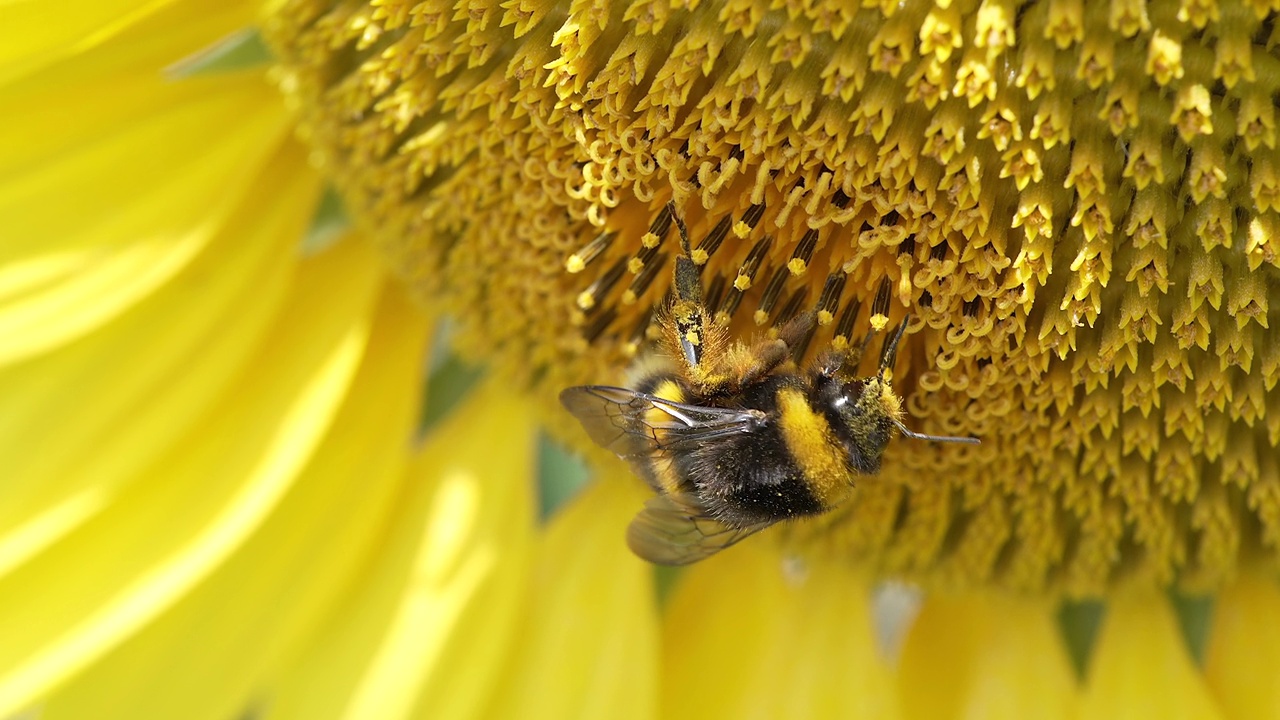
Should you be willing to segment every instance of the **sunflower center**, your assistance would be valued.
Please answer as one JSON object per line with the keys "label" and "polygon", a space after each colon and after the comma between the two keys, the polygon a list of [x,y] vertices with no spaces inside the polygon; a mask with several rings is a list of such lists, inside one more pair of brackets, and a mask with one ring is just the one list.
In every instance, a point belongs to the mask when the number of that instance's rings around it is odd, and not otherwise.
{"label": "sunflower center", "polygon": [[673,197],[685,216],[717,320],[743,336],[811,308],[820,314],[813,347],[850,341],[879,287],[889,288],[895,315],[914,314],[897,375],[910,423],[923,432],[978,435],[983,445],[971,450],[896,441],[879,477],[867,479],[839,514],[795,531],[892,573],[1090,594],[1132,574],[1201,588],[1220,582],[1248,555],[1275,556],[1280,536],[1280,339],[1268,331],[1280,277],[1280,164],[1274,123],[1280,75],[1275,14],[1268,4],[1070,0],[864,3],[733,0],[672,9],[671,3],[442,3],[295,0],[272,17],[267,33],[283,59],[284,87],[298,102],[306,135],[359,220],[371,230],[400,274],[468,324],[463,344],[547,395],[570,384],[617,381],[631,356],[645,352],[653,308],[665,301],[676,244],[664,203]]}

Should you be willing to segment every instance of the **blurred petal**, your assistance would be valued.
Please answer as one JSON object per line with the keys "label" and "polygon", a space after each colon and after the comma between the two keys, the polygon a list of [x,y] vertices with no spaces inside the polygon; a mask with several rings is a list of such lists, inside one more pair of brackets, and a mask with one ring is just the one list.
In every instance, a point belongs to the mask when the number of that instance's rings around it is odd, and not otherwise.
{"label": "blurred petal", "polygon": [[1216,720],[1222,717],[1186,648],[1174,614],[1164,596],[1154,590],[1119,591],[1110,601],[1089,666],[1088,679],[1080,706],[1080,718],[1090,720],[1161,718],[1165,720]]}
{"label": "blurred petal", "polygon": [[243,368],[275,318],[291,278],[295,240],[304,229],[318,188],[296,147],[274,155],[276,163],[256,187],[273,189],[240,207],[217,232],[214,243],[171,280],[114,320],[81,339],[37,360],[0,368],[0,464],[9,469],[0,483],[0,575],[9,570],[58,534],[51,525],[44,530],[40,519],[118,490],[172,443],[224,393],[226,386]]}
{"label": "blurred petal", "polygon": [[681,580],[668,608],[664,631],[663,714],[665,718],[891,718],[900,716],[893,678],[876,653],[868,580],[843,563],[816,559],[806,567],[784,567],[784,560],[769,539],[757,537],[691,568]]}
{"label": "blurred petal", "polygon": [[[6,241],[0,249],[0,338],[0,364],[12,364],[75,340],[141,301],[187,268],[221,249],[217,239],[243,205],[262,201],[245,195],[286,136],[285,112],[258,74],[251,77],[191,83],[204,93],[196,98],[185,80],[175,92],[160,87],[129,88],[124,101],[140,93],[148,96],[150,113],[125,116],[118,125],[102,125],[79,146],[57,145],[44,158],[16,159],[31,148],[0,149],[0,167],[6,167],[0,186],[0,232]],[[49,137],[42,116],[20,117],[17,137]],[[52,103],[56,112],[77,116],[82,98],[70,91]]]}
{"label": "blurred petal", "polygon": [[1244,573],[1218,595],[1205,658],[1205,677],[1226,718],[1245,720],[1256,718],[1280,718],[1280,590],[1274,574],[1256,570]]}
{"label": "blurred petal", "polygon": [[916,719],[1058,720],[1074,716],[1077,697],[1075,677],[1055,624],[1052,601],[1044,599],[1028,599],[992,592],[951,597],[938,595],[927,598],[907,637],[902,654],[899,678],[905,717]]}
{"label": "blurred petal", "polygon": [[408,474],[392,515],[384,520],[385,537],[372,553],[345,600],[303,653],[299,665],[282,676],[279,692],[266,703],[271,718],[473,718],[490,691],[515,629],[533,533],[533,419],[528,408],[494,383],[475,393],[436,430]]}
{"label": "blurred petal", "polygon": [[[51,5],[46,0],[4,0],[0,5],[0,85],[43,70],[68,58],[94,51],[105,44],[116,45],[116,58],[156,54],[157,49],[168,47],[178,49],[160,57],[166,64],[253,19],[258,3],[241,0],[72,0]],[[146,38],[142,43],[128,41]]]}
{"label": "blurred petal", "polygon": [[[188,595],[49,700],[43,708],[42,718],[85,717],[229,718],[241,714],[268,676],[276,673],[282,657],[296,654],[300,640],[313,630],[321,613],[327,612],[370,552],[378,551],[382,527],[403,479],[408,446],[414,430],[422,356],[427,324],[424,315],[393,290],[385,293],[373,319],[371,334],[360,328],[362,362],[327,433],[258,529]],[[264,362],[255,372],[269,372],[272,364]],[[310,312],[323,312],[321,304],[313,304]],[[285,350],[281,347],[269,347],[270,354]]]}
{"label": "blurred petal", "polygon": [[516,650],[502,682],[493,693],[496,704],[487,717],[557,720],[607,718],[622,720],[643,720],[657,717],[658,632],[651,567],[631,554],[624,540],[624,529],[643,501],[634,478],[605,477],[591,485],[557,512],[538,544],[533,572],[523,596],[524,613],[516,639]]}
{"label": "blurred petal", "polygon": [[114,26],[109,41],[65,55],[22,82],[0,87],[0,113],[15,132],[0,133],[0,374],[0,530],[0,575],[8,573],[92,514],[193,425],[225,391],[225,384],[241,372],[277,314],[296,262],[296,247],[313,213],[321,181],[307,168],[303,149],[288,140],[287,114],[260,72],[171,83],[162,77],[162,63],[199,48],[192,26],[223,32],[225,13],[190,18],[203,4],[161,3],[134,25]]}
{"label": "blurred petal", "polygon": [[[19,708],[97,660],[167,610],[237,551],[262,525],[290,491],[333,422],[362,357],[370,330],[369,317],[380,277],[374,252],[354,242],[309,262],[273,325],[272,342],[260,349],[237,381],[227,386],[205,417],[167,450],[152,448],[159,456],[120,489],[86,483],[85,491],[96,495],[99,508],[40,552],[0,580],[0,716]],[[92,453],[79,459],[87,468],[93,465]]]}

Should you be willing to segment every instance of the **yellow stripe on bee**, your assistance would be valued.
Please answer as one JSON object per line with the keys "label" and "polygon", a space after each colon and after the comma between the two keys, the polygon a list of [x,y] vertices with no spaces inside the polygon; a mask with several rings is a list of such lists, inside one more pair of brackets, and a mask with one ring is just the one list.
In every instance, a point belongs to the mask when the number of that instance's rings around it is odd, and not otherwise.
{"label": "yellow stripe on bee", "polygon": [[852,486],[852,476],[846,465],[845,450],[834,435],[825,417],[812,409],[804,393],[800,389],[786,388],[778,392],[779,426],[788,450],[802,472],[815,499],[828,509],[844,500]]}
{"label": "yellow stripe on bee", "polygon": [[[674,465],[674,460],[665,454],[654,454],[650,459],[650,468],[660,489],[667,494],[680,492],[680,477]],[[680,384],[673,380],[668,379],[661,382],[649,393],[659,398],[673,402],[682,403],[686,401],[685,393]],[[660,409],[652,407],[645,411],[645,420],[653,427],[671,422],[671,415]],[[660,441],[664,431],[655,429]]]}

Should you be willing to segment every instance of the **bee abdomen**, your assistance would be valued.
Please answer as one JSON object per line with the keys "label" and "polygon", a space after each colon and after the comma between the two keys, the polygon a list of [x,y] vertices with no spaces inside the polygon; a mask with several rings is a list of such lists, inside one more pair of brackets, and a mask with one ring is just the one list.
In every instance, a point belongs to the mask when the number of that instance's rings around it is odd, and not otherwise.
{"label": "bee abdomen", "polygon": [[787,446],[775,422],[763,426],[752,432],[701,449],[685,459],[684,474],[692,480],[698,494],[715,517],[729,524],[741,527],[763,522],[774,522],[794,517],[820,514],[828,509],[810,488],[803,471],[789,454]]}

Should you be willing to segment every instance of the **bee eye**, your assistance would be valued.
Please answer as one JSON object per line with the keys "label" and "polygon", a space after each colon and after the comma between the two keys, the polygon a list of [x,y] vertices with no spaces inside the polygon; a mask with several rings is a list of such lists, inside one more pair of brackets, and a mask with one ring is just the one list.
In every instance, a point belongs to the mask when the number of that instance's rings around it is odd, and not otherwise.
{"label": "bee eye", "polygon": [[864,393],[866,384],[866,379],[858,379],[846,383],[839,389],[842,397],[850,401],[855,400]]}

